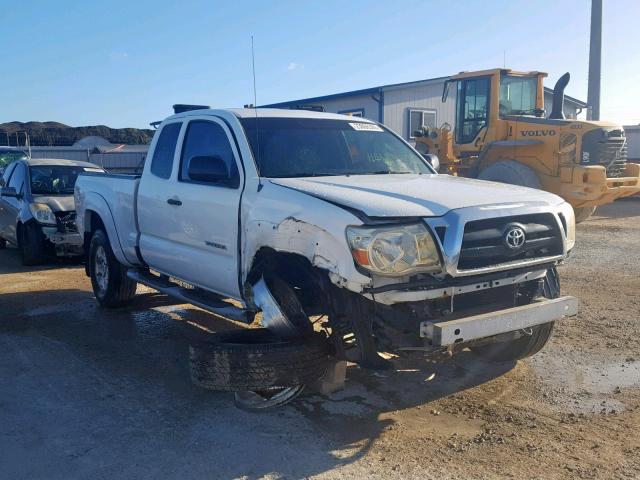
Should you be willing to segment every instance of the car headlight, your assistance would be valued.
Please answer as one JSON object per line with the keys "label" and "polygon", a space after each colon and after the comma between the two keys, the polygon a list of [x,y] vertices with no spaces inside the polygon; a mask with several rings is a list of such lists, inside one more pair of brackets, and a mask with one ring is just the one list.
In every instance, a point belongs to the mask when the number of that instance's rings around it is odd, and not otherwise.
{"label": "car headlight", "polygon": [[405,274],[411,271],[433,272],[442,270],[440,256],[436,244],[431,234],[423,223],[400,226],[365,227],[347,226],[347,238],[353,257],[357,264],[368,270],[381,275],[395,276]]}
{"label": "car headlight", "polygon": [[57,224],[55,216],[53,212],[49,206],[45,204],[37,203],[31,203],[29,206],[31,213],[38,223],[48,225],[55,225]]}
{"label": "car headlight", "polygon": [[575,215],[573,208],[570,204],[565,202],[560,207],[560,213],[564,220],[566,230],[565,230],[567,245],[567,251],[570,251],[575,245],[576,238]]}

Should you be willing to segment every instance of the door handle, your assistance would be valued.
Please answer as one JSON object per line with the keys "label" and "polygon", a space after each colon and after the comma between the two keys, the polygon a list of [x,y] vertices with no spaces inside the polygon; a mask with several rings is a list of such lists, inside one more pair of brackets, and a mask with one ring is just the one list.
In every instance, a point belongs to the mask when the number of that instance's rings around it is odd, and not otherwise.
{"label": "door handle", "polygon": [[171,205],[178,206],[182,205],[182,202],[178,199],[173,198],[169,198],[168,200],[167,198],[167,203]]}

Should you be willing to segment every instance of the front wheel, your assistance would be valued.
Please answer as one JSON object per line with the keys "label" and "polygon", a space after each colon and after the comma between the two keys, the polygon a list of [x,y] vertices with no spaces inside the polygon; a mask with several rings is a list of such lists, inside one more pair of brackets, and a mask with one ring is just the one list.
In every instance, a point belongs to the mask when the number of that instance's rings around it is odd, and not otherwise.
{"label": "front wheel", "polygon": [[22,260],[22,264],[25,266],[34,266],[44,263],[45,259],[45,240],[39,225],[29,222],[21,227],[19,231],[19,243]]}
{"label": "front wheel", "polygon": [[[522,332],[522,336],[514,340],[502,341],[483,345],[470,349],[476,354],[488,360],[496,362],[516,361],[533,355],[539,352],[546,344],[551,336],[554,325],[554,322],[544,324],[535,326]],[[542,289],[542,296],[549,299],[559,297],[560,291],[560,287],[559,278],[556,269],[554,268],[548,270],[543,282]]]}
{"label": "front wheel", "polygon": [[107,235],[101,230],[97,230],[91,240],[88,258],[91,282],[95,296],[100,305],[105,308],[112,308],[122,306],[129,302],[135,295],[137,283],[128,277],[126,269],[116,258],[111,248]]}

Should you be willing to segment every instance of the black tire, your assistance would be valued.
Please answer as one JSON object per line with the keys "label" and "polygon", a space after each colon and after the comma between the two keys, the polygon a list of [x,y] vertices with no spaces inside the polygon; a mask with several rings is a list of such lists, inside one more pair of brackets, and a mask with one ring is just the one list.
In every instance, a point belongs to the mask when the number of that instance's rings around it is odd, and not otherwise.
{"label": "black tire", "polygon": [[541,188],[540,180],[534,170],[516,161],[499,161],[482,170],[478,176],[478,179],[505,183],[515,185],[539,189]]}
{"label": "black tire", "polygon": [[586,220],[595,212],[596,208],[595,206],[593,207],[582,207],[574,208],[575,220],[576,223],[580,223]]}
{"label": "black tire", "polygon": [[19,231],[19,243],[22,261],[23,266],[33,266],[42,264],[46,260],[45,251],[45,239],[41,229],[37,224],[29,222],[21,227]]}
{"label": "black tire", "polygon": [[[539,352],[546,344],[551,336],[555,321],[548,323],[532,327],[530,335],[524,335],[514,340],[496,342],[479,346],[471,349],[474,353],[488,360],[497,362],[516,361],[533,355]],[[556,269],[552,268],[547,271],[547,274],[543,281],[542,295],[546,298],[559,298],[560,290],[559,278]]]}
{"label": "black tire", "polygon": [[6,239],[0,238],[0,250],[5,249],[6,249],[7,245]]}
{"label": "black tire", "polygon": [[207,343],[190,344],[190,370],[192,383],[204,388],[222,391],[255,391],[277,387],[286,387],[304,385],[317,380],[325,373],[329,358],[328,344],[324,335],[318,334],[286,340],[278,338],[265,328],[241,329],[212,334]]}
{"label": "black tire", "polygon": [[113,308],[125,305],[135,296],[137,286],[136,282],[127,277],[127,270],[116,258],[110,246],[109,240],[105,232],[101,230],[96,230],[91,239],[88,260],[90,277],[95,297],[101,306],[105,308]]}

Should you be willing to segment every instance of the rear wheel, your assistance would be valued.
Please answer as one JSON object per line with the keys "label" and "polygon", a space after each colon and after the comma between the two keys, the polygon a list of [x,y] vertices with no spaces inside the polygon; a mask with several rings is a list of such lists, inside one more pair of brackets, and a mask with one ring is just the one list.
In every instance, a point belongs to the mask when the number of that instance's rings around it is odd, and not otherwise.
{"label": "rear wheel", "polygon": [[20,228],[19,233],[19,243],[23,266],[32,266],[42,264],[45,260],[45,240],[42,232],[39,226],[34,223],[27,223]]}
{"label": "rear wheel", "polygon": [[575,221],[576,223],[580,223],[586,220],[595,212],[596,208],[595,206],[593,207],[582,207],[574,208],[575,217]]}
{"label": "rear wheel", "polygon": [[[522,331],[522,336],[514,340],[501,341],[472,348],[473,352],[486,359],[497,362],[513,361],[525,358],[533,355],[539,352],[546,344],[551,336],[554,324],[554,322],[539,325]],[[542,286],[542,296],[546,298],[559,298],[560,290],[559,278],[556,269],[554,268],[548,270]]]}
{"label": "rear wheel", "polygon": [[537,174],[530,168],[516,161],[499,161],[482,170],[478,176],[479,179],[484,180],[499,182],[515,185],[533,188],[540,189],[541,185]]}
{"label": "rear wheel", "polygon": [[112,308],[124,305],[130,301],[135,295],[137,284],[136,282],[127,277],[127,271],[125,267],[119,263],[112,251],[107,235],[101,230],[97,230],[94,234],[91,240],[88,259],[89,263],[90,276],[93,290],[97,300],[102,307],[108,308]]}

